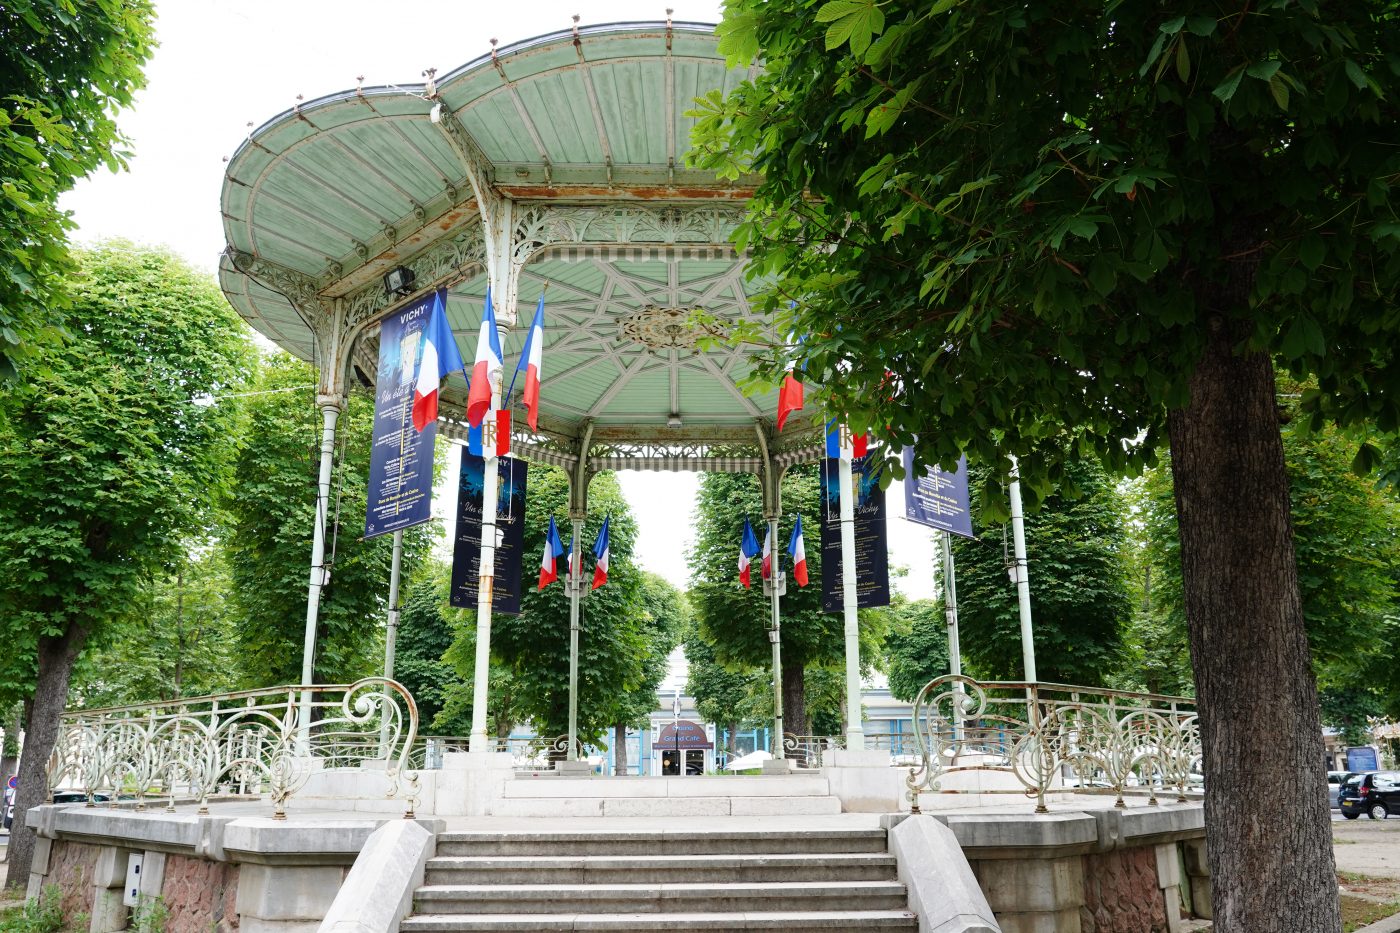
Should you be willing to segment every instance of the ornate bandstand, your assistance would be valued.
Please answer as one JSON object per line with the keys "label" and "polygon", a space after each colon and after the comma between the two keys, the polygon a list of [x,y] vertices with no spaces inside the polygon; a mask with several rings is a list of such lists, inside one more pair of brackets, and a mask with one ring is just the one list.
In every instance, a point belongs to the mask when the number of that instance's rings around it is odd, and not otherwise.
{"label": "ornate bandstand", "polygon": [[[762,323],[748,300],[763,284],[746,277],[746,257],[730,243],[755,179],[724,180],[686,165],[693,100],[713,89],[729,89],[751,72],[726,66],[711,25],[669,22],[574,28],[498,49],[445,75],[426,70],[424,83],[406,87],[361,87],[298,105],[254,130],[227,165],[221,203],[227,246],[219,267],[222,288],[241,315],[275,343],[318,367],[323,417],[321,497],[328,497],[335,428],[349,384],[375,381],[379,321],[431,291],[447,289],[447,315],[461,347],[473,348],[489,287],[508,364],[520,354],[532,306],[547,288],[546,358],[537,434],[515,416],[514,453],[568,472],[575,541],[586,516],[589,479],[599,471],[624,469],[750,472],[758,475],[773,539],[781,511],[779,483],[787,467],[823,456],[818,423],[793,417],[781,435],[776,430],[777,393],[748,395],[742,387],[755,347],[710,340],[738,321]],[[304,682],[310,683],[315,620],[322,580],[324,509],[319,509],[312,562]],[[447,436],[465,440],[463,380],[450,379],[438,428]],[[848,641],[855,642],[855,604],[851,604]],[[853,702],[859,704],[858,664],[854,663]],[[776,668],[778,597],[773,589]],[[391,271],[407,287],[385,287]]]}

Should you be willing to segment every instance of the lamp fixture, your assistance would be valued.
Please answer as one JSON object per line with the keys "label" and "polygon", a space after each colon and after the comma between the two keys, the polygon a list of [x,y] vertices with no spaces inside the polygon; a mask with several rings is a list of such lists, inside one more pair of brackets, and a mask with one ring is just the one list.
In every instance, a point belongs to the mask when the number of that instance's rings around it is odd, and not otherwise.
{"label": "lamp fixture", "polygon": [[397,266],[384,275],[383,281],[386,294],[390,297],[403,297],[409,294],[414,290],[415,274],[412,269],[402,266]]}
{"label": "lamp fixture", "polygon": [[673,428],[680,428],[682,425],[682,420],[680,414],[677,412],[671,412],[667,420],[667,426]]}

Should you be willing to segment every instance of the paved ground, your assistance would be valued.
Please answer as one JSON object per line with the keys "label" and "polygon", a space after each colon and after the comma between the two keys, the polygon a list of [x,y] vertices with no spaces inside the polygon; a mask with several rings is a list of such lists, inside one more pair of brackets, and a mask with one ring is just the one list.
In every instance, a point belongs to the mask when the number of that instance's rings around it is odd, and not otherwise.
{"label": "paved ground", "polygon": [[1371,877],[1400,880],[1400,817],[1393,817],[1377,821],[1364,817],[1354,821],[1335,821],[1332,828],[1338,870]]}

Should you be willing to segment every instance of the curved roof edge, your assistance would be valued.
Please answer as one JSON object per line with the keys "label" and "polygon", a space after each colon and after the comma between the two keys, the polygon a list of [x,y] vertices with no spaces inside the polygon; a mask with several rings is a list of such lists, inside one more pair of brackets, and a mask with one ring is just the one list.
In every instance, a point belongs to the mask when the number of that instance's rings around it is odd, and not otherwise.
{"label": "curved roof edge", "polygon": [[[500,60],[561,40],[570,40],[576,35],[581,38],[633,31],[665,29],[700,34],[713,32],[718,24],[690,21],[623,21],[555,31],[515,42],[477,57],[441,76],[436,83],[441,86],[491,63],[493,57]],[[241,154],[261,135],[301,111],[314,109],[359,97],[409,93],[422,95],[427,85],[418,81],[401,85],[377,85],[334,92],[310,100],[276,114],[254,129],[229,157],[229,164],[236,162]]]}

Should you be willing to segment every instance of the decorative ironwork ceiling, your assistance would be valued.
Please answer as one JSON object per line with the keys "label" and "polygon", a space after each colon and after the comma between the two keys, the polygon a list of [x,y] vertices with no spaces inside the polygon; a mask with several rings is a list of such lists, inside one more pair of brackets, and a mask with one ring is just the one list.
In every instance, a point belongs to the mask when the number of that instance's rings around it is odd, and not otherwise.
{"label": "decorative ironwork ceiling", "polygon": [[[532,306],[547,284],[545,381],[541,399],[543,445],[575,450],[585,435],[607,455],[631,443],[672,444],[694,457],[757,454],[756,426],[771,437],[777,395],[749,397],[738,387],[748,372],[747,349],[700,346],[689,320],[697,307],[725,322],[752,319],[744,260],[728,243],[753,179],[734,184],[684,165],[693,99],[715,88],[729,89],[751,72],[727,68],[710,25],[662,23],[593,27],[539,37],[494,52],[444,76],[410,87],[359,88],[300,105],[256,129],[229,162],[221,202],[228,248],[219,270],[225,294],[246,320],[284,348],[307,360],[317,359],[327,344],[356,341],[356,369],[372,379],[375,323],[396,306],[379,283],[385,271],[402,264],[414,271],[417,289],[449,288],[448,316],[468,359],[474,348],[488,276],[499,302],[502,276],[511,285],[498,315],[510,328],[505,340],[508,367],[518,354]],[[447,387],[448,406],[465,395],[460,377]]]}

